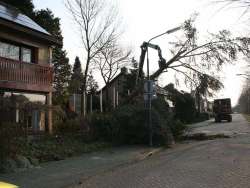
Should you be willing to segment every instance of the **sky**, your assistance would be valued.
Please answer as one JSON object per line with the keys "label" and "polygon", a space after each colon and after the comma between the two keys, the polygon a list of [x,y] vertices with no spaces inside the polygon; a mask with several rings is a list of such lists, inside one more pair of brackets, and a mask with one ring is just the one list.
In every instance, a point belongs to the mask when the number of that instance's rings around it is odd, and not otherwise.
{"label": "sky", "polygon": [[[247,25],[245,21],[245,16],[241,16],[244,10],[233,6],[223,8],[223,4],[215,4],[208,0],[125,0],[114,0],[118,8],[120,17],[122,18],[120,23],[124,29],[124,33],[122,36],[121,43],[133,50],[133,54],[138,61],[140,54],[140,45],[152,37],[161,33],[167,30],[178,26],[195,13],[199,14],[196,24],[195,24],[201,34],[205,36],[209,32],[216,32],[222,29],[229,29],[236,35],[247,35],[249,34]],[[84,51],[80,41],[80,39],[77,28],[69,12],[65,7],[65,0],[33,0],[36,9],[41,9],[48,8],[52,10],[55,15],[61,19],[61,26],[64,39],[64,48],[67,52],[70,59],[70,63],[73,64],[75,56],[79,56],[83,63],[84,61]],[[215,98],[221,98],[228,97],[232,99],[232,104],[236,105],[245,78],[243,77],[236,76],[236,74],[245,72],[247,68],[246,64],[243,60],[239,60],[232,65],[224,66],[222,70],[219,74],[223,81],[224,87],[220,92],[215,95]],[[178,35],[178,30],[176,33],[162,37],[154,41],[154,44],[158,44],[161,48],[164,56],[167,60],[168,53],[165,53],[169,50],[168,42]],[[174,76],[170,73],[166,73],[159,78],[159,84],[163,86],[170,82],[174,82]],[[152,73],[155,70],[157,66],[156,54],[154,52],[150,52],[150,69]],[[99,83],[100,87],[104,86],[100,76],[96,72],[95,76]],[[180,89],[188,90],[183,85],[179,85]]]}

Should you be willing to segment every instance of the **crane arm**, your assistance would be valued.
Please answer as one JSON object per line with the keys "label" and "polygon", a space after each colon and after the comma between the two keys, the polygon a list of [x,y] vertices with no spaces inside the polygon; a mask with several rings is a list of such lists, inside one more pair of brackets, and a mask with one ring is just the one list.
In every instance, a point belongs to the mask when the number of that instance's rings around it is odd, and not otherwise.
{"label": "crane arm", "polygon": [[158,55],[159,59],[158,64],[159,62],[159,69],[156,71],[158,72],[166,67],[166,61],[162,56],[161,50],[159,46],[157,45],[146,42],[143,42],[142,46],[141,44],[141,53],[139,63],[138,71],[136,81],[137,84],[138,82],[138,81],[142,76],[143,72],[143,68],[144,62],[148,47],[149,47],[158,51]]}

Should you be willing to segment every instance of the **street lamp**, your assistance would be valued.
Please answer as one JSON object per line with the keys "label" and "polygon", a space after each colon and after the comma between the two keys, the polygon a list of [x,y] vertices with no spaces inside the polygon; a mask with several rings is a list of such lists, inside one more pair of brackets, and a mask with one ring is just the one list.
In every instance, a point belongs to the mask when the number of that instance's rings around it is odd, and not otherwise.
{"label": "street lamp", "polygon": [[[147,82],[148,94],[147,103],[148,115],[148,119],[149,135],[149,144],[151,148],[153,145],[153,141],[152,143],[153,138],[152,123],[152,117],[151,113],[152,103],[152,94],[153,93],[149,92],[151,87],[152,80],[150,80],[149,69],[149,62],[148,47],[146,48],[147,60]],[[181,29],[183,27],[177,27],[172,29],[171,29],[164,32],[151,38],[147,43],[149,44],[151,41],[164,35],[173,33]]]}
{"label": "street lamp", "polygon": [[[180,26],[178,27],[176,27],[172,29],[166,31],[160,34],[155,36],[150,39],[149,39],[147,43],[149,44],[151,41],[164,35],[173,33],[183,28]],[[147,56],[147,80],[150,80],[149,71],[149,63],[148,50],[148,46],[146,50]]]}

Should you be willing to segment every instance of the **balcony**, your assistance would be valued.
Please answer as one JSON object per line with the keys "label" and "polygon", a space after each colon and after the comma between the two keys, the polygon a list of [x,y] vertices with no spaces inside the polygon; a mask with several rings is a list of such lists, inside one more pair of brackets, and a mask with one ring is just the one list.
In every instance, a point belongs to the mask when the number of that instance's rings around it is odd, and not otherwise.
{"label": "balcony", "polygon": [[30,92],[51,92],[52,90],[53,72],[53,68],[49,66],[40,65],[36,64],[20,62],[21,61],[12,60],[1,57],[0,58],[0,88]]}

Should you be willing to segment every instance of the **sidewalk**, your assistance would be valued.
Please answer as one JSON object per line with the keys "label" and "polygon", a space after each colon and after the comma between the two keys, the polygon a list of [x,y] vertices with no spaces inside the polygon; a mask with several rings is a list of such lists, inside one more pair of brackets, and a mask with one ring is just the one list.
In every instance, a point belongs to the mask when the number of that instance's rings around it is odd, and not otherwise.
{"label": "sidewalk", "polygon": [[120,148],[114,148],[99,152],[87,154],[77,157],[70,158],[65,160],[54,162],[44,163],[38,168],[31,169],[26,171],[7,174],[0,174],[0,181],[3,181],[17,185],[22,188],[49,188],[58,188],[65,187],[69,186],[73,184],[80,184],[82,180],[100,173],[111,170],[119,166],[124,165],[138,161],[143,159],[147,156],[155,152],[159,151],[159,149],[151,149],[147,147],[122,147]]}

